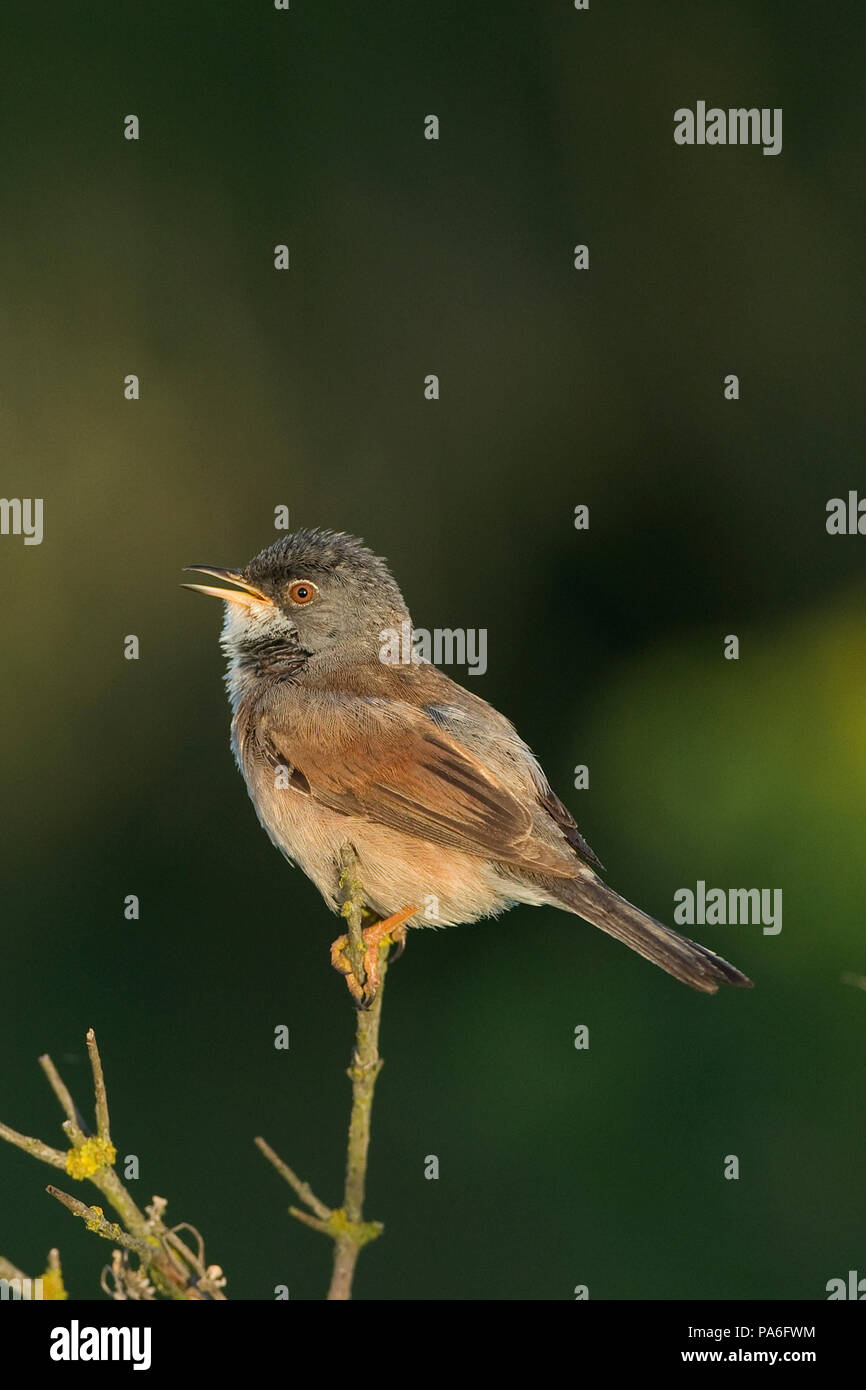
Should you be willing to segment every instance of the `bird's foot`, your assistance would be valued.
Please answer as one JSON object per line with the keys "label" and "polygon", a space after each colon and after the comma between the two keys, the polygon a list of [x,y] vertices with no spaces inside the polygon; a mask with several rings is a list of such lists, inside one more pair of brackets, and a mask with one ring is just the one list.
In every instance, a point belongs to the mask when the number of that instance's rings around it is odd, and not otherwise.
{"label": "bird's foot", "polygon": [[349,935],[342,935],[333,942],[330,951],[332,966],[345,977],[347,986],[358,1008],[368,1009],[374,1001],[380,984],[379,955],[381,946],[387,942],[398,945],[398,956],[404,950],[407,931],[405,922],[419,910],[415,904],[361,930],[361,935],[364,947],[363,962],[363,982],[359,982],[355,974],[348,954]]}

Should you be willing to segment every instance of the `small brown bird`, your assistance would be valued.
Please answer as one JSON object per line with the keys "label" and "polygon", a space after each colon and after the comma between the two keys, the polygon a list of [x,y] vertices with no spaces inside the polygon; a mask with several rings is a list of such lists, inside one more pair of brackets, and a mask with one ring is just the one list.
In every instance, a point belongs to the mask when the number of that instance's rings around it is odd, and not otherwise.
{"label": "small brown bird", "polygon": [[233,750],[261,823],[277,847],[310,877],[334,913],[341,909],[341,857],[346,844],[352,847],[372,924],[364,929],[364,983],[352,975],[342,936],[332,946],[332,961],[345,975],[356,1002],[367,1006],[375,992],[379,946],[386,939],[403,941],[406,926],[452,925],[498,914],[518,903],[553,905],[579,915],[696,990],[713,994],[721,983],[749,987],[751,980],[719,956],[660,923],[611,890],[595,871],[602,866],[510,721],[426,661],[397,665],[382,659],[384,636],[411,622],[404,600],[385,562],[352,536],[321,530],[303,530],[287,536],[258,554],[243,570],[188,567],[234,584],[234,589],[187,585],[227,603],[221,641],[228,660]]}

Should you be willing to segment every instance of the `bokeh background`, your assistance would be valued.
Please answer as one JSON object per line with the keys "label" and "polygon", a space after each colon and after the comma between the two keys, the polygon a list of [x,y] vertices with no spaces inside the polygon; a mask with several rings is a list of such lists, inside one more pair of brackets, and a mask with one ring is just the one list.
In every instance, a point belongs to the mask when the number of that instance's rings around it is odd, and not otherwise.
{"label": "bokeh background", "polygon": [[[35,1060],[49,1050],[82,1104],[89,1094],[84,1031],[94,1025],[103,1050],[118,1148],[141,1157],[140,1201],[164,1194],[175,1219],[195,1223],[236,1298],[319,1298],[327,1287],[330,1247],[286,1215],[290,1193],[252,1147],[259,1132],[330,1202],[341,1192],[353,1015],[326,953],[336,926],[311,886],[265,840],[230,757],[216,607],[178,589],[185,563],[241,564],[274,538],[274,506],[289,505],[293,523],[351,530],[389,558],[419,626],[488,628],[489,672],[466,682],[516,720],[622,892],[669,921],[678,886],[783,888],[784,930],[706,926],[695,933],[755,977],[755,992],[698,997],[596,931],[557,911],[518,909],[498,922],[415,936],[389,978],[367,1209],[388,1231],[359,1264],[359,1298],[568,1299],[585,1282],[592,1298],[823,1298],[826,1280],[864,1266],[866,994],[842,976],[865,974],[863,840],[866,805],[866,538],[826,535],[826,500],[866,486],[862,463],[862,6],[837,4],[831,24],[808,0],[570,6],[569,2],[293,4],[30,4],[9,0],[3,12],[0,431],[4,496],[44,497],[44,544],[1,537],[4,890],[0,1119],[59,1143],[59,1112]],[[106,1250],[43,1193],[51,1171],[4,1145],[0,1150],[0,1252],[34,1274],[57,1243],[73,1297],[96,1297]],[[784,108],[784,152],[675,147],[672,112],[694,102]],[[575,243],[590,245],[589,273],[571,268]],[[123,400],[126,373],[141,375],[141,401]],[[274,244],[291,247],[291,271],[273,270]],[[124,115],[141,117],[140,142],[122,139]],[[741,660],[722,660],[725,634],[741,637]],[[722,399],[726,373],[740,375],[740,402]],[[575,764],[590,765],[590,790],[572,790]],[[141,920],[124,921],[125,894],[141,896]],[[423,400],[427,373],[441,375],[441,400]],[[722,1179],[724,1155],[740,1156],[740,1181]],[[141,660],[123,660],[125,634],[140,636]],[[427,113],[442,121],[438,144],[422,139]],[[292,1030],[288,1054],[272,1048],[277,1023]],[[589,532],[572,528],[577,503],[591,507]],[[589,1052],[572,1047],[579,1023],[590,1026]],[[440,1158],[440,1180],[423,1179],[428,1154]]]}

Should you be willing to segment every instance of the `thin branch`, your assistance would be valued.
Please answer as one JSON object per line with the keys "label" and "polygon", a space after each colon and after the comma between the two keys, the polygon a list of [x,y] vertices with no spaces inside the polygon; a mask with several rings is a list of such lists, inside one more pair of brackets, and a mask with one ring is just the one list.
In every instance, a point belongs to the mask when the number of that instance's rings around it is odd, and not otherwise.
{"label": "thin branch", "polygon": [[63,1127],[65,1131],[76,1145],[83,1143],[85,1137],[82,1131],[79,1114],[69,1091],[59,1074],[49,1054],[45,1054],[39,1058],[39,1063],[46,1075],[68,1119]]}
{"label": "thin branch", "polygon": [[101,1060],[93,1028],[87,1031],[86,1040],[93,1076],[97,1127],[98,1136],[106,1140],[110,1140],[110,1131],[107,1095]]}
{"label": "thin branch", "polygon": [[321,1222],[327,1222],[331,1215],[331,1211],[313,1192],[309,1184],[298,1178],[291,1168],[283,1161],[262,1137],[257,1137],[254,1142],[260,1150],[293,1189],[301,1201],[305,1203]]}
{"label": "thin branch", "polygon": [[[289,1206],[289,1214],[302,1223],[323,1234],[331,1236],[335,1235],[330,1224],[330,1218],[328,1221],[320,1219],[294,1206]],[[329,1212],[329,1218],[333,1214]]]}
{"label": "thin branch", "polygon": [[153,1232],[156,1227],[142,1213],[113,1168],[106,1167],[94,1174],[90,1179],[116,1210],[129,1230],[140,1237]]}
{"label": "thin branch", "polygon": [[65,1169],[66,1161],[66,1154],[59,1150],[55,1149],[38,1139],[21,1134],[4,1124],[0,1123],[0,1138],[22,1149],[40,1160],[59,1168]]}
{"label": "thin branch", "polygon": [[362,884],[357,880],[357,862],[355,852],[352,846],[347,843],[342,846],[340,856],[340,886],[344,894],[342,914],[346,921],[348,941],[347,952],[354,977],[362,988],[366,981],[366,975],[364,967],[364,946],[362,931],[364,892]]}
{"label": "thin branch", "polygon": [[382,1232],[380,1223],[364,1223],[362,1217],[371,1129],[372,1108],[375,1084],[383,1063],[378,1050],[378,1045],[389,945],[384,942],[379,951],[379,987],[370,1009],[356,1011],[356,1039],[352,1063],[347,1073],[352,1083],[352,1102],[350,1115],[343,1208],[346,1220],[346,1229],[336,1238],[332,1277],[327,1299],[333,1301],[350,1300],[355,1269],[362,1245]]}
{"label": "thin branch", "polygon": [[87,1229],[112,1242],[136,1253],[147,1263],[151,1263],[156,1252],[153,1246],[145,1240],[127,1234],[118,1223],[108,1221],[100,1207],[88,1205],[52,1185],[48,1185],[46,1191],[58,1200],[71,1212],[85,1222]]}
{"label": "thin branch", "polygon": [[[329,1209],[260,1136],[254,1142],[310,1211],[289,1207],[292,1217],[334,1240],[333,1272],[327,1297],[329,1301],[350,1300],[354,1274],[360,1250],[383,1232],[382,1223],[362,1220],[375,1083],[383,1064],[378,1047],[385,978],[391,941],[387,936],[378,949],[379,985],[369,1007],[356,1009],[356,1035],[352,1061],[347,1073],[353,1085],[348,1137],[343,1206]],[[344,898],[341,916],[346,920],[348,942],[346,950],[355,980],[363,987],[367,982],[363,962],[365,952],[362,927],[365,911],[364,887],[358,880],[355,854],[350,844],[342,848],[340,883]]]}

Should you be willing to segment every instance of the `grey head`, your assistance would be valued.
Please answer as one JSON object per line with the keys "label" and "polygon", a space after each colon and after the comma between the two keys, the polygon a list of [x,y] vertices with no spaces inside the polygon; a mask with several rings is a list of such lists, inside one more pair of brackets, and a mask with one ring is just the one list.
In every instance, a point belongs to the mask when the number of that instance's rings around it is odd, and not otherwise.
{"label": "grey head", "polygon": [[398,628],[409,616],[403,597],[387,566],[360,539],[346,534],[316,528],[292,532],[259,553],[241,571],[199,565],[188,568],[229,581],[235,588],[223,589],[202,585],[185,586],[226,601],[226,614],[221,640],[230,662],[230,677],[251,674],[279,674],[281,668],[312,662],[318,669],[378,658],[384,629]]}

